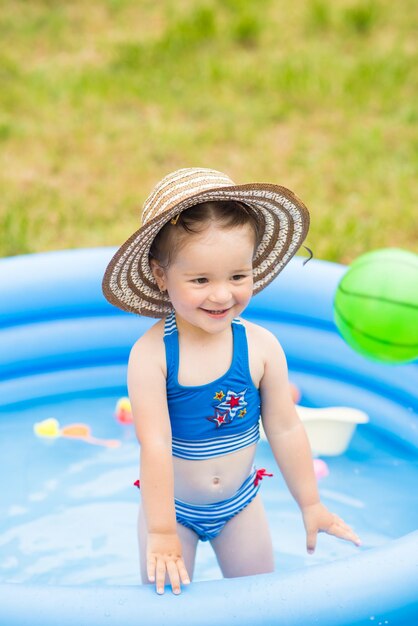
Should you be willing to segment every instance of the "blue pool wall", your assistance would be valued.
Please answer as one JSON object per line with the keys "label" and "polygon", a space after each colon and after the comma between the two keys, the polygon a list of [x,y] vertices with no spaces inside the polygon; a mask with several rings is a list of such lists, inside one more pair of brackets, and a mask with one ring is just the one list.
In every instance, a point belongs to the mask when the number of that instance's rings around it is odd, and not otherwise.
{"label": "blue pool wall", "polygon": [[[110,305],[101,294],[101,275],[114,250],[110,248],[84,249],[2,259],[0,263],[0,281],[2,295],[0,303],[0,411],[12,405],[28,402],[41,402],[47,397],[64,398],[83,392],[114,395],[126,393],[126,365],[131,345],[155,320],[125,313]],[[414,417],[418,412],[417,377],[418,363],[396,366],[383,365],[364,358],[347,346],[340,337],[333,321],[332,304],[336,286],[345,271],[344,266],[313,260],[303,267],[301,259],[295,258],[276,281],[253,299],[244,315],[266,326],[279,335],[288,358],[289,367],[294,380],[303,380],[304,397],[301,402],[314,406],[330,405],[344,396],[345,404],[350,405],[352,388],[357,396],[352,404],[371,412],[373,426],[403,441],[407,445],[418,449],[418,431]],[[393,428],[392,417],[396,405],[397,429]],[[321,378],[320,389],[315,383]]]}
{"label": "blue pool wall", "polygon": [[[155,624],[204,624],[222,623],[295,625],[313,623],[332,626],[375,623],[418,624],[418,596],[417,575],[418,533],[414,532],[373,550],[365,550],[353,557],[296,571],[238,579],[195,583],[178,598],[169,594],[157,599],[150,587],[119,587],[89,588],[0,584],[0,624],[66,625],[71,624]],[[124,313],[108,304],[101,294],[101,276],[114,251],[109,248],[39,254],[0,260],[0,419],[7,419],[8,410],[83,396],[120,396],[126,393],[126,365],[131,345],[154,321]],[[273,284],[254,298],[246,313],[247,317],[269,328],[279,336],[286,352],[292,379],[303,389],[302,402],[310,406],[347,405],[365,410],[370,416],[370,428],[413,451],[418,450],[418,368],[416,363],[398,366],[383,365],[366,359],[352,351],[340,338],[333,323],[332,306],[335,289],[346,267],[319,261],[310,261],[305,267],[297,257]]]}

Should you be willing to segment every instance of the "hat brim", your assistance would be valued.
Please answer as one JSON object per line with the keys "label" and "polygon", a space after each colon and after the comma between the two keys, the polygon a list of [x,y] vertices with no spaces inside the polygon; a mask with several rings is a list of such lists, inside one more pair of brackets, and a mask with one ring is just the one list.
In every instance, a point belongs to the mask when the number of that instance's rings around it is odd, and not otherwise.
{"label": "hat brim", "polygon": [[167,293],[160,292],[152,273],[149,261],[149,253],[152,242],[159,231],[168,221],[186,209],[202,202],[235,200],[246,204],[258,214],[263,224],[263,236],[255,252],[253,264],[254,295],[265,288],[282,270],[298,250],[305,238],[309,228],[309,213],[305,205],[287,188],[273,184],[252,183],[212,189],[192,196],[173,207],[162,215],[157,216],[137,230],[115,253],[106,270],[102,285],[104,295],[114,305],[126,311],[150,317],[162,318],[173,310]]}

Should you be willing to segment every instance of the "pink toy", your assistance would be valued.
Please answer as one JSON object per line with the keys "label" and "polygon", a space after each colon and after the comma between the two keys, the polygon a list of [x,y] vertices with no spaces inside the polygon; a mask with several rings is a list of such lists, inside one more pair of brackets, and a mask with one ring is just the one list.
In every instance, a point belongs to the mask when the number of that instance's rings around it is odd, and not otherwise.
{"label": "pink toy", "polygon": [[289,384],[290,388],[290,392],[293,402],[296,404],[300,401],[301,397],[301,393],[298,387],[294,384],[290,382]]}
{"label": "pink toy", "polygon": [[313,462],[315,475],[317,479],[318,480],[319,480],[329,475],[329,470],[327,465],[323,460],[319,459],[314,459]]}

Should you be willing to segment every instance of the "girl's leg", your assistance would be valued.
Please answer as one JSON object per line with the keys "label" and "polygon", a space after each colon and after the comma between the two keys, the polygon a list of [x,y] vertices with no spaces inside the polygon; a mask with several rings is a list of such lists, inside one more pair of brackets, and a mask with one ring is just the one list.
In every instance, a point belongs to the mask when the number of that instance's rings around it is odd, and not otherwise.
{"label": "girl's leg", "polygon": [[215,552],[221,570],[224,577],[236,577],[252,575],[263,573],[269,573],[274,571],[274,562],[272,542],[266,514],[263,505],[260,494],[259,493],[245,509],[229,520],[219,535],[210,542]]}
{"label": "girl's leg", "polygon": [[[195,532],[177,523],[177,531],[182,545],[183,553],[183,557],[190,580],[192,580],[194,568],[198,537]],[[143,584],[149,583],[146,566],[146,541],[147,531],[145,518],[142,506],[140,504],[138,518],[138,539],[140,563],[141,580]],[[166,584],[168,584],[168,580],[166,578]]]}

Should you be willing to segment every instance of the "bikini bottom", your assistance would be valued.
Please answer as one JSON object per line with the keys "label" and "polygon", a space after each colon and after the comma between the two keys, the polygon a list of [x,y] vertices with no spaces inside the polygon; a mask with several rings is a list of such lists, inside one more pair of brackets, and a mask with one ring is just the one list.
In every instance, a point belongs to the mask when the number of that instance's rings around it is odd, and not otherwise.
{"label": "bikini bottom", "polygon": [[249,505],[251,501],[255,498],[260,487],[259,482],[265,476],[272,476],[272,474],[267,474],[265,469],[256,470],[254,467],[252,472],[232,498],[221,501],[204,505],[200,505],[190,504],[175,498],[176,520],[184,526],[193,530],[198,536],[201,541],[206,541],[214,539],[222,530],[227,522]]}

